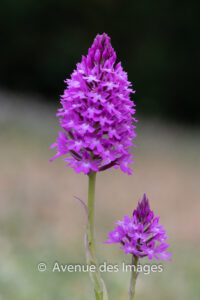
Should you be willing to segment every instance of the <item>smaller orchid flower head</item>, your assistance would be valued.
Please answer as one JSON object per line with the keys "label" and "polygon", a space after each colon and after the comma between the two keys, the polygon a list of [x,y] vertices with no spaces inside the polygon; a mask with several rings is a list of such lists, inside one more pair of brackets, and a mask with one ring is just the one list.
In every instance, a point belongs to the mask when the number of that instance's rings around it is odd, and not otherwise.
{"label": "smaller orchid flower head", "polygon": [[135,105],[129,94],[135,93],[128,79],[127,74],[123,69],[120,62],[116,64],[116,54],[111,45],[110,37],[104,33],[101,35],[97,35],[87,55],[82,57],[82,61],[78,63],[70,78],[65,81],[67,86],[60,100],[61,106],[58,111],[57,116],[60,120],[60,125],[62,129],[55,143],[50,148],[56,147],[57,153],[51,160],[60,156],[78,173],[82,172],[87,175],[92,171],[96,172],[105,170],[112,167],[116,168],[120,167],[123,172],[131,174],[131,170],[129,166],[132,162],[132,155],[130,149],[134,146],[133,140],[136,135],[134,131],[136,119],[134,118],[135,110]]}
{"label": "smaller orchid flower head", "polygon": [[159,217],[154,217],[154,213],[150,210],[149,201],[145,194],[144,195],[142,201],[138,203],[137,209],[133,211],[132,217],[126,216],[124,217],[123,221],[118,221],[114,230],[109,233],[108,241],[104,243],[118,243],[122,246],[120,248],[124,250],[126,254],[133,254],[135,257],[140,258],[147,257],[151,260],[153,258],[165,260],[171,260],[170,256],[171,254],[166,251],[169,246],[165,241],[167,238],[166,233],[162,226],[159,223]]}

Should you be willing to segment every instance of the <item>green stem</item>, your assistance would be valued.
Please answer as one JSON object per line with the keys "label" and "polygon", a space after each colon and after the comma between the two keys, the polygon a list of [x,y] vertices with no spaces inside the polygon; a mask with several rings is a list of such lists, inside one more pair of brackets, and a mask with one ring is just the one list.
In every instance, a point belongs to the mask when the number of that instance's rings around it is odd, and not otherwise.
{"label": "green stem", "polygon": [[133,300],[134,299],[135,291],[136,280],[137,272],[138,258],[136,256],[132,255],[132,267],[131,278],[130,282],[129,295],[129,300]]}
{"label": "green stem", "polygon": [[96,300],[103,300],[103,292],[102,281],[98,268],[98,266],[96,258],[95,247],[94,226],[94,212],[95,188],[96,176],[96,172],[91,172],[89,175],[88,196],[88,209],[89,221],[87,227],[87,237],[89,252],[88,250],[87,256],[89,257],[88,261],[90,265],[95,265],[96,267],[96,271],[90,273],[91,279],[94,287],[95,297]]}
{"label": "green stem", "polygon": [[87,229],[89,229],[88,240],[90,248],[90,249],[95,257],[95,247],[94,230],[94,211],[95,193],[96,173],[96,172],[92,172],[89,176],[88,193],[88,208],[89,220],[89,224],[90,228]]}

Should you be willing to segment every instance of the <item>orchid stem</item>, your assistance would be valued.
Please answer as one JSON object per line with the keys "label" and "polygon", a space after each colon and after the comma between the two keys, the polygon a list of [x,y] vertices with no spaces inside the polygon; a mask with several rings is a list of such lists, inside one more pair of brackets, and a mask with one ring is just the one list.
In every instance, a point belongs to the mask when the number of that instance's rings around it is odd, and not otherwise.
{"label": "orchid stem", "polygon": [[103,300],[103,293],[102,281],[98,268],[97,260],[96,259],[95,246],[94,225],[94,211],[95,205],[94,207],[95,193],[96,172],[91,172],[88,177],[89,177],[88,192],[88,213],[89,221],[87,227],[87,238],[90,255],[89,253],[89,263],[90,265],[94,265],[96,266],[96,270],[95,272],[91,272],[90,275],[94,287],[95,299],[98,300]]}
{"label": "orchid stem", "polygon": [[88,211],[89,217],[90,233],[88,237],[88,240],[90,248],[95,257],[95,246],[94,229],[94,211],[95,193],[96,173],[97,172],[92,172],[89,176],[88,193]]}
{"label": "orchid stem", "polygon": [[137,274],[138,257],[137,257],[133,255],[132,256],[132,260],[131,277],[130,283],[129,294],[129,300],[133,300],[134,299],[135,291],[136,282]]}

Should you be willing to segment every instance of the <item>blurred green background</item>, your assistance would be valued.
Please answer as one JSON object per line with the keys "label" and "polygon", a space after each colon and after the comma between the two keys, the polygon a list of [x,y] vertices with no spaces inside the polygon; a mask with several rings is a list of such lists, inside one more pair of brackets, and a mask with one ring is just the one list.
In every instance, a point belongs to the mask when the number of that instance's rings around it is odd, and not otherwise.
{"label": "blurred green background", "polygon": [[[70,168],[64,168],[65,163],[60,159],[50,164],[49,160],[55,151],[47,149],[55,140],[59,127],[55,115],[59,102],[59,97],[65,86],[63,81],[70,75],[76,64],[87,51],[97,33],[107,32],[111,37],[113,46],[137,92],[135,98],[138,119],[134,169],[134,176],[128,176],[114,169],[97,175],[96,206],[96,224],[97,250],[100,262],[106,261],[113,264],[130,261],[117,246],[102,244],[115,222],[126,214],[130,214],[145,191],[156,214],[161,216],[161,220],[170,238],[170,250],[173,254],[173,261],[164,264],[164,273],[142,274],[138,277],[136,299],[141,300],[189,300],[200,300],[200,223],[199,219],[200,207],[200,138],[198,100],[198,56],[197,37],[199,32],[197,1],[133,1],[112,0],[74,1],[2,0],[0,6],[1,56],[0,81],[0,167],[0,300],[70,300],[93,299],[88,273],[52,273],[51,269],[55,261],[65,264],[76,263],[85,263],[84,245],[85,215],[80,203],[74,199],[74,194],[87,202],[87,176],[77,174]],[[128,295],[129,273],[103,273],[111,299],[126,300]],[[42,273],[36,269],[39,262],[47,262],[47,271]]]}

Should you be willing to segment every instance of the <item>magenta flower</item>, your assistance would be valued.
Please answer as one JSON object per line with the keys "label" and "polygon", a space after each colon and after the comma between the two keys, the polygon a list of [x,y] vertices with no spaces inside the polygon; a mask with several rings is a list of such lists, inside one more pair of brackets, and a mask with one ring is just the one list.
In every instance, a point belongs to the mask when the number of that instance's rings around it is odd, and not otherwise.
{"label": "magenta flower", "polygon": [[77,63],[77,69],[72,73],[71,78],[66,80],[67,87],[61,97],[61,101],[62,108],[59,109],[57,115],[60,119],[60,125],[63,130],[51,148],[56,147],[58,152],[51,160],[51,161],[60,156],[64,156],[64,160],[78,173],[83,171],[86,175],[92,170],[98,172],[113,167],[120,167],[123,172],[131,174],[131,170],[128,165],[132,163],[133,156],[130,152],[130,148],[134,145],[132,141],[136,135],[134,131],[135,126],[132,124],[136,121],[133,115],[135,114],[134,103],[130,98],[130,94],[135,92],[131,88],[131,84],[127,79],[127,75],[122,68],[121,63],[115,65],[116,59],[116,55],[110,43],[110,39],[105,33],[101,35],[97,35],[91,48],[89,49],[87,57],[83,56],[81,63]]}
{"label": "magenta flower", "polygon": [[147,257],[151,260],[153,258],[165,260],[171,260],[170,255],[172,254],[165,251],[170,246],[164,242],[167,238],[166,233],[162,226],[159,223],[159,217],[154,217],[154,213],[150,210],[148,198],[144,195],[142,201],[138,203],[137,209],[133,211],[133,215],[131,219],[129,216],[125,216],[123,221],[118,221],[115,230],[110,232],[107,243],[117,243],[121,244],[121,249],[125,250],[125,254],[132,254],[138,258]]}

